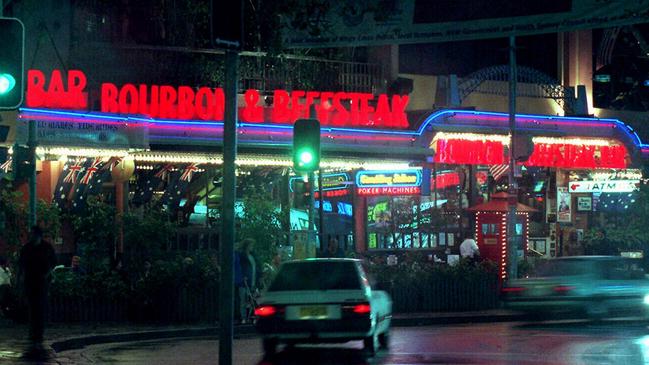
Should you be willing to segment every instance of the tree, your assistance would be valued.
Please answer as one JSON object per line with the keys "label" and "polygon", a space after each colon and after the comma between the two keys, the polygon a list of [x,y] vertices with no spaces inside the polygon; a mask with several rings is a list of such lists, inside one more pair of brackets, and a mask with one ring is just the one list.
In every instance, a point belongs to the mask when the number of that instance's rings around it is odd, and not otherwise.
{"label": "tree", "polygon": [[242,201],[243,205],[242,213],[237,223],[238,226],[237,231],[238,242],[246,238],[251,238],[255,240],[256,244],[253,249],[260,263],[265,263],[270,262],[279,245],[284,245],[288,243],[287,232],[281,227],[284,227],[283,221],[288,215],[276,206],[267,194],[258,194],[245,197]]}
{"label": "tree", "polygon": [[83,212],[76,214],[71,217],[78,249],[84,262],[83,265],[87,271],[92,272],[106,271],[110,269],[110,263],[114,253],[116,228],[115,221],[115,208],[96,197],[90,197]]}
{"label": "tree", "polygon": [[629,250],[643,250],[646,256],[649,252],[649,230],[646,228],[649,221],[649,184],[643,182],[635,194],[635,198],[627,208],[609,212],[600,213],[600,219],[596,221],[593,227],[585,232],[584,239],[584,247],[587,254],[619,254],[620,251]]}

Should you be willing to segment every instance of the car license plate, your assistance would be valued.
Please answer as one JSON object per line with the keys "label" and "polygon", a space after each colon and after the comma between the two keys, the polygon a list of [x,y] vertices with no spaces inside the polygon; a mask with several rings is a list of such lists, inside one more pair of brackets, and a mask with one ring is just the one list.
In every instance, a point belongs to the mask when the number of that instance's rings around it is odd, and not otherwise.
{"label": "car license plate", "polygon": [[299,310],[299,319],[324,319],[328,317],[327,312],[327,306],[302,306]]}

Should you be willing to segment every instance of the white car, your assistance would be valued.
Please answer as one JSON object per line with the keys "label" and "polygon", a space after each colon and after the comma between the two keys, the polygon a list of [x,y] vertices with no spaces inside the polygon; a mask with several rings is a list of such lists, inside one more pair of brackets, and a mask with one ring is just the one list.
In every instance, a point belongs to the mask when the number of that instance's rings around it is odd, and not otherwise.
{"label": "white car", "polygon": [[256,318],[256,327],[263,339],[263,347],[266,354],[274,353],[279,343],[291,344],[300,343],[321,343],[328,342],[339,343],[355,340],[363,340],[365,350],[371,354],[375,353],[379,347],[388,348],[390,324],[392,315],[392,301],[384,291],[372,290],[359,260],[349,259],[309,259],[282,263],[277,275],[263,294],[255,311]]}

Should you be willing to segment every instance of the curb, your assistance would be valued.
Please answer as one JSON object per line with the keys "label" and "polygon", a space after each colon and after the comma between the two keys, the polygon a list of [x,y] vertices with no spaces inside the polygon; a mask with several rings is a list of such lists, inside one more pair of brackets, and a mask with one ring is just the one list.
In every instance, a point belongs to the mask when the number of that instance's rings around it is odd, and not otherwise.
{"label": "curb", "polygon": [[[53,341],[49,346],[57,353],[67,351],[80,349],[92,345],[111,343],[139,341],[185,337],[213,337],[218,338],[218,333],[219,327],[215,326],[210,327],[194,328],[171,330],[157,330],[130,332],[84,336],[63,339]],[[511,322],[523,320],[524,316],[520,314],[498,314],[494,315],[455,315],[432,317],[392,317],[392,326],[397,327],[413,327],[420,326],[471,323],[504,322]],[[257,333],[253,325],[245,325],[243,326],[235,326],[234,331],[234,336],[245,336]]]}
{"label": "curb", "polygon": [[507,322],[515,322],[524,320],[527,318],[522,314],[513,314],[483,315],[468,315],[464,316],[460,315],[450,316],[428,317],[393,317],[391,323],[393,327],[409,327],[435,325],[457,324],[470,323],[484,323]]}
{"label": "curb", "polygon": [[[63,339],[53,341],[49,346],[57,353],[67,351],[80,349],[92,345],[111,343],[127,342],[184,337],[218,337],[218,327],[211,327],[171,330],[159,330],[135,332],[130,332],[100,335],[95,335]],[[234,336],[249,335],[255,333],[254,325],[238,326],[234,328]]]}

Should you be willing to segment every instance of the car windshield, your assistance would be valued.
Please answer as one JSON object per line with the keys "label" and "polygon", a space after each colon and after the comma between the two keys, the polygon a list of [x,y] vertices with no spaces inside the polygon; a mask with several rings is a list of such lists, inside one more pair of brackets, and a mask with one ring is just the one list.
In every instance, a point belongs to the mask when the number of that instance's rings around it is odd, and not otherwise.
{"label": "car windshield", "polygon": [[593,262],[587,262],[583,260],[549,260],[542,263],[538,266],[534,275],[532,276],[541,277],[575,276],[588,274],[594,272],[594,267]]}
{"label": "car windshield", "polygon": [[311,262],[291,263],[283,265],[274,281],[269,288],[269,291],[317,290],[346,290],[361,289],[361,285],[357,271],[353,262],[335,261],[313,261]]}

